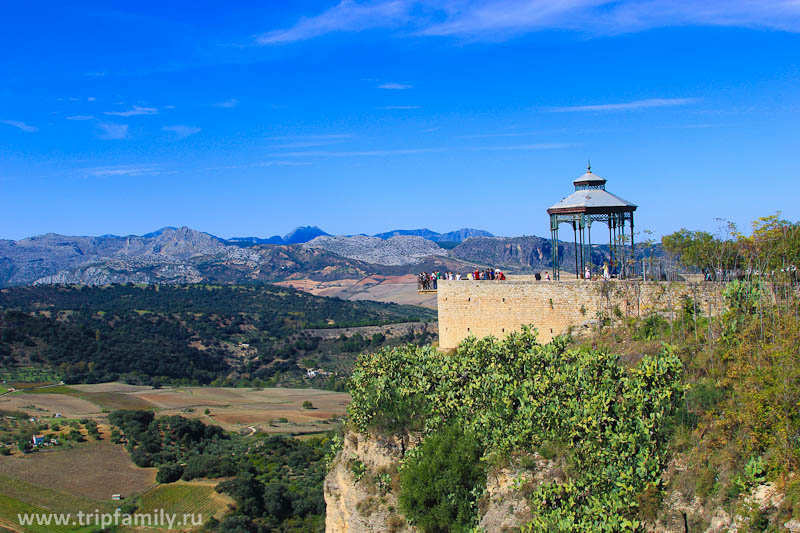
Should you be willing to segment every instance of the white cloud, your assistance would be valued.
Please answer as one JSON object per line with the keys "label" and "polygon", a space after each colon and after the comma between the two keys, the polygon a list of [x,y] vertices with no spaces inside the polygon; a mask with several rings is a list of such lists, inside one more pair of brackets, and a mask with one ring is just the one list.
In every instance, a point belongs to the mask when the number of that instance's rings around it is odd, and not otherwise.
{"label": "white cloud", "polygon": [[95,118],[94,116],[90,115],[76,115],[72,116],[69,116],[65,118],[68,120],[79,121],[83,121],[94,120]]}
{"label": "white cloud", "polygon": [[25,122],[13,120],[0,120],[0,123],[17,128],[25,132],[31,133],[39,131],[37,127],[26,124]]}
{"label": "white cloud", "polygon": [[386,110],[411,110],[420,109],[421,107],[422,106],[414,105],[389,105],[391,106],[386,106],[380,107],[377,109]]}
{"label": "white cloud", "polygon": [[638,110],[654,108],[679,106],[692,104],[701,101],[697,98],[653,98],[620,103],[599,104],[555,107],[546,109],[552,112],[578,112],[597,111],[601,112],[608,111],[623,111]]}
{"label": "white cloud", "polygon": [[712,0],[701,3],[694,0],[375,0],[369,1],[341,0],[338,4],[319,14],[301,18],[294,26],[262,34],[255,39],[258,44],[277,44],[306,40],[333,32],[358,31],[380,28],[395,29],[406,35],[449,36],[478,40],[502,40],[521,34],[552,29],[573,31],[594,35],[608,35],[640,31],[653,28],[679,26],[718,26],[759,28],[800,33],[800,2],[796,0]]}
{"label": "white cloud", "polygon": [[87,101],[92,102],[96,101],[96,97],[89,97],[88,96]]}
{"label": "white cloud", "polygon": [[128,124],[99,123],[98,126],[101,130],[99,137],[105,140],[117,140],[126,138],[128,133]]}
{"label": "white cloud", "polygon": [[234,98],[230,98],[230,99],[214,104],[216,107],[227,108],[233,108],[237,106],[239,102],[238,101],[238,100]]}
{"label": "white cloud", "polygon": [[239,169],[252,168],[257,168],[278,166],[295,167],[312,165],[312,162],[300,161],[272,160],[267,161],[261,161],[245,164],[216,167],[209,167],[205,169],[210,171],[217,170]]}
{"label": "white cloud", "polygon": [[188,137],[201,131],[201,128],[188,126],[184,125],[174,125],[172,126],[164,126],[163,129],[165,131],[174,133],[177,137],[177,138],[182,139]]}
{"label": "white cloud", "polygon": [[102,167],[85,169],[86,175],[97,177],[133,176],[159,174],[162,172],[157,169],[152,167],[114,166],[116,167]]}
{"label": "white cloud", "polygon": [[374,157],[439,153],[466,151],[476,152],[485,151],[525,151],[559,149],[569,147],[567,143],[539,143],[535,144],[508,145],[498,146],[475,146],[441,147],[366,150],[358,151],[300,151],[270,154],[273,156],[294,157]]}
{"label": "white cloud", "polygon": [[399,90],[412,89],[413,87],[412,85],[393,82],[386,83],[380,84],[377,88],[389,90]]}
{"label": "white cloud", "polygon": [[300,141],[309,140],[313,141],[322,140],[334,140],[352,138],[351,134],[342,133],[344,134],[331,134],[309,135],[291,135],[267,137],[267,140],[280,141]]}
{"label": "white cloud", "polygon": [[336,144],[344,141],[342,140],[318,140],[316,141],[302,141],[290,142],[279,144],[273,145],[272,148],[291,149],[324,146]]}
{"label": "white cloud", "polygon": [[128,117],[132,116],[141,115],[154,115],[158,114],[158,110],[155,108],[147,107],[143,107],[135,105],[129,110],[123,111],[110,111],[104,112],[104,114],[114,116]]}
{"label": "white cloud", "polygon": [[256,40],[257,44],[278,44],[299,41],[338,31],[357,31],[365,29],[380,27],[398,27],[412,19],[410,11],[414,4],[411,0],[383,0],[368,2],[358,2],[354,0],[342,0],[339,4],[316,16],[302,18],[292,27],[287,29],[271,31],[257,36]]}

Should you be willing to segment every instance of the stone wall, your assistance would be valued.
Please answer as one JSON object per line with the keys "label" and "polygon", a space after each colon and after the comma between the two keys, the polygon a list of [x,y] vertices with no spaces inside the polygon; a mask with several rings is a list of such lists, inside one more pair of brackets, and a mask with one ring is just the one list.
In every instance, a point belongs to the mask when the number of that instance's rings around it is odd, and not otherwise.
{"label": "stone wall", "polygon": [[537,328],[541,342],[549,342],[554,336],[564,333],[571,327],[591,325],[601,317],[645,316],[654,312],[661,313],[668,317],[679,310],[685,298],[690,296],[696,304],[698,313],[715,316],[720,313],[723,307],[721,294],[722,284],[707,282],[611,281],[450,281],[440,280],[438,286],[438,313],[440,348],[451,349],[470,334],[479,337],[490,335],[500,338],[528,323]]}

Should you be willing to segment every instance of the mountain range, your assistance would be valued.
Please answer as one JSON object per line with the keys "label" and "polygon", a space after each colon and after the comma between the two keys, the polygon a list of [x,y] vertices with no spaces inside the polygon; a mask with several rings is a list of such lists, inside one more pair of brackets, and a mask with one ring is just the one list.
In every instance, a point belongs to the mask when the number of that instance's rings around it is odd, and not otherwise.
{"label": "mountain range", "polygon": [[[374,236],[359,235],[343,236],[330,235],[315,226],[298,228],[283,237],[276,236],[265,239],[254,237],[224,239],[186,227],[166,227],[141,236],[65,236],[52,233],[14,241],[0,239],[0,287],[33,284],[181,283],[213,282],[218,283],[271,282],[306,279],[319,281],[356,280],[371,276],[401,276],[435,269],[465,271],[477,266],[497,266],[523,272],[551,267],[551,244],[549,239],[534,236],[514,237],[495,237],[483,230],[463,229],[446,233],[437,233],[427,229],[391,231]],[[573,244],[560,242],[559,246],[563,264],[568,265],[575,252]],[[592,253],[595,264],[602,262],[607,255],[607,247],[595,246]]]}

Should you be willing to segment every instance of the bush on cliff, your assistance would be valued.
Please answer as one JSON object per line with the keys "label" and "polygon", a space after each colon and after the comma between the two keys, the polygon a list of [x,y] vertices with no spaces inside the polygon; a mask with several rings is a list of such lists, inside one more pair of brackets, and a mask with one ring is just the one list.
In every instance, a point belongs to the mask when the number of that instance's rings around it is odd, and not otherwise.
{"label": "bush on cliff", "polygon": [[[531,508],[536,510],[531,525],[532,531],[617,531],[642,529],[635,519],[638,495],[651,484],[659,485],[667,457],[668,423],[683,396],[681,360],[667,348],[658,356],[644,356],[635,368],[625,369],[616,355],[594,350],[567,350],[563,338],[546,345],[537,344],[535,331],[527,328],[502,340],[466,338],[453,355],[445,355],[430,347],[404,346],[360,358],[351,380],[350,418],[361,431],[385,431],[396,427],[396,419],[417,420],[423,433],[428,435],[454,422],[473,434],[487,452],[523,450],[532,452],[548,442],[564,442],[568,481],[543,483],[531,494]],[[406,405],[412,411],[386,416],[399,406]]]}
{"label": "bush on cliff", "polygon": [[479,442],[471,433],[463,431],[460,426],[451,425],[427,437],[421,445],[409,454],[400,473],[401,491],[399,497],[400,508],[417,527],[427,532],[450,532],[469,531],[474,524],[476,516],[476,501],[486,483],[485,465],[481,460],[483,450]]}

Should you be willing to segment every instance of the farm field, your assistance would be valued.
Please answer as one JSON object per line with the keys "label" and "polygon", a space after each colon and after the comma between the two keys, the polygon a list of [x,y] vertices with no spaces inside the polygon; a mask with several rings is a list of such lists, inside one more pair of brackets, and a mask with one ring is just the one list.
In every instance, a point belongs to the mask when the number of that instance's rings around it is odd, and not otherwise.
{"label": "farm field", "polygon": [[[102,418],[106,412],[121,409],[147,409],[156,411],[160,415],[179,415],[189,418],[197,418],[233,431],[261,431],[267,433],[282,433],[303,434],[324,432],[331,428],[329,420],[343,417],[350,399],[348,394],[315,389],[200,387],[154,388],[116,383],[77,385],[41,385],[0,397],[0,409],[24,411],[44,419],[57,413],[66,418]],[[311,401],[314,409],[303,409],[304,401]]]}
{"label": "farm field", "polygon": [[[98,405],[84,399],[67,394],[63,392],[59,393],[45,392],[52,388],[41,388],[43,389],[25,389],[11,394],[7,394],[0,397],[0,409],[7,410],[15,410],[27,412],[34,416],[45,417],[60,413],[66,418],[78,418],[98,416],[102,414],[102,408]],[[59,388],[53,387],[56,392]]]}
{"label": "farm field", "polygon": [[[117,502],[93,500],[68,493],[57,488],[34,484],[0,473],[0,484],[2,488],[2,495],[21,502],[50,511],[60,513],[73,513],[79,510],[90,511],[97,509],[101,511],[113,511]],[[16,516],[12,517],[16,520]]]}
{"label": "farm field", "polygon": [[[242,434],[264,433],[287,434],[303,439],[334,429],[335,421],[344,417],[350,398],[348,394],[313,389],[194,387],[155,388],[114,383],[71,385],[37,383],[0,396],[0,410],[26,412],[32,420],[22,419],[30,426],[57,424],[61,426],[59,435],[70,431],[71,424],[82,418],[95,419],[102,435],[102,441],[86,437],[86,428],[81,429],[88,442],[77,443],[67,440],[66,446],[50,448],[23,455],[14,446],[12,455],[0,457],[0,530],[43,532],[92,531],[92,527],[80,529],[63,526],[18,526],[17,513],[39,513],[114,512],[120,503],[111,499],[112,494],[121,494],[126,501],[138,500],[137,513],[146,513],[161,509],[165,512],[202,514],[204,521],[213,516],[219,517],[228,512],[232,499],[213,490],[218,481],[191,481],[160,485],[155,482],[157,468],[140,468],[134,465],[124,446],[111,443],[107,414],[117,409],[144,409],[156,412],[158,416],[179,415]],[[313,408],[303,408],[304,402],[311,402]],[[145,528],[154,532],[160,528]]]}
{"label": "farm field", "polygon": [[[189,418],[199,418],[209,423],[219,425],[225,429],[237,431],[252,428],[267,433],[317,433],[331,429],[330,420],[343,417],[350,398],[348,394],[311,389],[297,389],[269,388],[265,389],[196,387],[152,390],[138,393],[140,397],[157,406],[159,414],[168,415],[176,414]],[[311,401],[314,408],[305,410],[302,406],[304,401]],[[286,422],[277,422],[284,418]],[[207,408],[210,414],[205,414]]]}
{"label": "farm field", "polygon": [[[231,498],[214,490],[217,482],[207,482],[201,481],[185,482],[179,481],[171,484],[159,485],[142,496],[136,513],[145,514],[157,514],[162,510],[167,514],[174,514],[178,520],[182,520],[184,514],[194,515],[195,520],[205,522],[212,516],[218,518],[222,516],[234,502]],[[191,522],[185,525],[192,526]]]}
{"label": "farm field", "polygon": [[105,410],[132,409],[152,409],[153,405],[135,395],[135,391],[150,390],[150,387],[138,387],[122,384],[99,384],[102,386],[94,388],[90,385],[50,386],[33,389],[28,389],[24,392],[31,394],[62,394],[87,401]]}
{"label": "farm field", "polygon": [[[23,456],[0,456],[0,475],[16,479],[29,484],[41,487],[55,487],[76,497],[101,502],[110,500],[112,494],[117,493],[124,495],[143,492],[155,483],[156,468],[145,469],[134,466],[123,446],[111,444],[107,440],[95,443],[88,443],[71,449],[43,451]],[[4,486],[0,492],[6,493]]]}
{"label": "farm field", "polygon": [[41,516],[46,515],[49,511],[41,507],[28,504],[0,493],[0,529],[7,529],[11,531],[23,531],[27,533],[60,533],[64,532],[83,533],[94,532],[96,528],[87,526],[82,528],[69,526],[43,525],[28,525],[23,528],[18,523],[18,514],[40,515]]}

